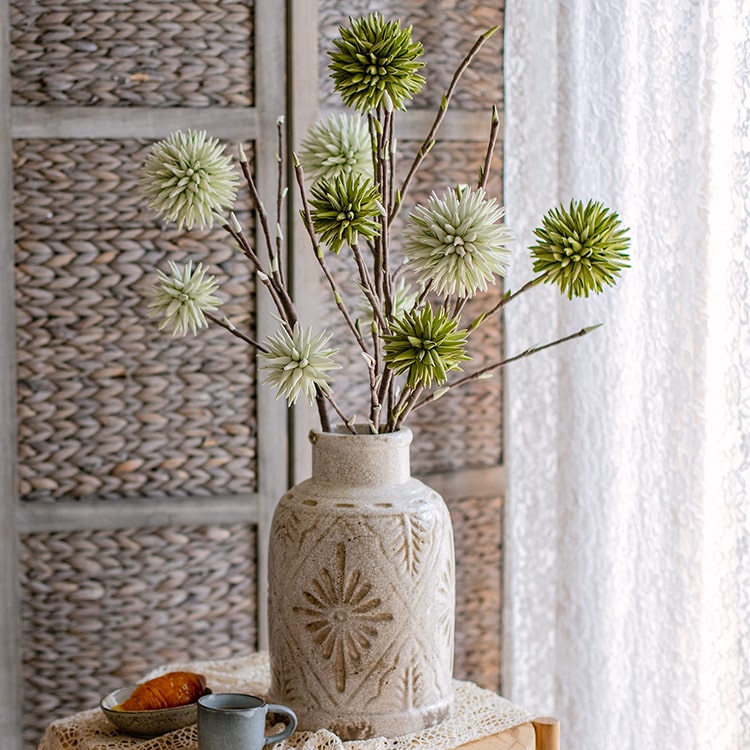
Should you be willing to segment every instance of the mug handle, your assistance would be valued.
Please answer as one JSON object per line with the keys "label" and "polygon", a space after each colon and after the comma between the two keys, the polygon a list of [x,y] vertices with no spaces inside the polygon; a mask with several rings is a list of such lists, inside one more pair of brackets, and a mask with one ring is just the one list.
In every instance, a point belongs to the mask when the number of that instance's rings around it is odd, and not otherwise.
{"label": "mug handle", "polygon": [[297,718],[295,713],[288,707],[275,704],[266,704],[267,712],[278,713],[284,715],[288,718],[289,722],[285,729],[278,733],[264,737],[264,746],[276,743],[289,737],[295,731],[297,724]]}

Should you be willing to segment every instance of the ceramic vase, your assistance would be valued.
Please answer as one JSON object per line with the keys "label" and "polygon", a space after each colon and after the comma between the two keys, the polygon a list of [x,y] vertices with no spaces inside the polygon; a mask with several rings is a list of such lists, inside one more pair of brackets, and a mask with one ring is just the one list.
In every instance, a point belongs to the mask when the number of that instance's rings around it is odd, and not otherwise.
{"label": "ceramic vase", "polygon": [[455,584],[453,534],[449,513],[441,495],[410,475],[411,430],[377,435],[311,431],[312,477],[293,487],[279,502],[272,522],[269,558],[269,624],[272,685],[269,700],[291,706],[298,715],[300,730],[329,729],[345,740],[395,736],[422,730],[450,717],[453,704],[452,675],[454,636]]}

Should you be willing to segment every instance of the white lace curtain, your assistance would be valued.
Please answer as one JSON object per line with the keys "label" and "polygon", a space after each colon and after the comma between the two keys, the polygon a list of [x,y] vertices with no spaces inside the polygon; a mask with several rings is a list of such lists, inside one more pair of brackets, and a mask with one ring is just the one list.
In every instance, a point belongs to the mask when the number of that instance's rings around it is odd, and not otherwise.
{"label": "white lace curtain", "polygon": [[632,234],[632,264],[618,287],[593,300],[570,303],[551,288],[535,289],[507,310],[509,353],[601,321],[605,326],[588,336],[509,367],[509,512],[507,537],[506,682],[512,700],[562,719],[565,747],[604,750],[650,747],[725,750],[750,748],[750,191],[750,7],[745,0],[508,0],[506,11],[506,199],[508,220],[520,240],[510,288],[530,278],[530,264],[522,252],[546,208],[559,202],[594,197],[618,211]]}

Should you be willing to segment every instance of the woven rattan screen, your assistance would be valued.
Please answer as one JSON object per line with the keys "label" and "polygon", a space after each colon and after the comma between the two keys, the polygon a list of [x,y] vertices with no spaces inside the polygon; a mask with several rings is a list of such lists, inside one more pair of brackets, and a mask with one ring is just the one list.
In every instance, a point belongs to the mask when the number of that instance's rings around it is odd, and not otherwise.
{"label": "woven rattan screen", "polygon": [[[457,570],[456,677],[471,679],[493,690],[500,687],[501,639],[501,581],[502,487],[478,497],[459,492],[446,497],[455,526]],[[379,9],[386,17],[406,19],[425,48],[427,84],[408,109],[413,112],[425,108],[434,113],[458,63],[481,33],[502,21],[503,4],[466,0],[436,3],[432,0],[322,0],[319,5],[320,39],[320,106],[334,110],[340,103],[327,74],[327,52],[340,24],[346,24],[348,17]],[[414,432],[412,469],[429,483],[431,474],[496,468],[502,461],[502,381],[497,377],[487,380],[478,380],[412,415],[409,423]],[[486,150],[490,107],[495,104],[502,109],[502,43],[495,38],[466,73],[451,106],[462,112],[487,111],[486,129],[467,134],[465,139],[439,140],[424,162],[401,217],[415,201],[425,201],[431,191],[475,181]],[[472,340],[471,355],[478,366],[498,359],[502,349],[502,324],[497,320],[482,326]],[[350,342],[331,303],[326,312],[326,324],[335,329],[340,358],[346,351],[348,371],[360,370],[361,358]],[[360,382],[336,391],[344,395],[340,404],[347,413],[361,413],[367,397]],[[494,162],[487,191],[502,203],[502,165],[499,153]],[[404,140],[399,146],[402,177],[420,143]],[[491,303],[489,295],[474,300],[466,310],[467,319]],[[337,282],[345,289],[348,281],[340,270]],[[351,303],[355,305],[359,291],[350,287]],[[393,227],[394,246],[398,243],[399,226]]]}
{"label": "woven rattan screen", "polygon": [[249,106],[254,105],[253,0],[179,0],[10,0],[11,43],[12,105],[17,105],[189,107]]}
{"label": "woven rattan screen", "polygon": [[[139,170],[151,142],[177,127],[195,126],[225,134],[226,114],[251,123],[255,105],[257,16],[253,0],[84,0],[10,0],[10,102],[15,109],[12,148],[12,191],[15,262],[18,504],[28,529],[20,537],[21,639],[24,747],[33,748],[44,726],[54,717],[96,705],[101,695],[166,660],[230,656],[257,648],[257,533],[248,511],[242,523],[222,518],[211,507],[254,502],[259,486],[255,357],[249,348],[223,332],[174,339],[148,317],[147,298],[157,268],[165,269],[167,260],[202,262],[222,281],[222,312],[247,331],[256,329],[255,279],[220,229],[185,233],[164,225],[146,210],[138,188]],[[238,134],[251,154],[264,133],[250,127]],[[79,529],[67,510],[73,503],[89,509]],[[189,502],[190,522],[181,522],[180,501]],[[283,65],[278,72],[277,88],[283,92]],[[157,510],[168,500],[170,510],[160,517]]]}
{"label": "woven rattan screen", "polygon": [[24,501],[81,498],[114,499],[133,496],[235,494],[254,490],[254,361],[248,348],[230,337],[219,334],[173,339],[158,331],[144,304],[157,267],[164,267],[164,259],[203,261],[230,283],[224,286],[226,309],[240,325],[252,325],[253,290],[249,270],[226,243],[222,230],[185,236],[160,226],[142,210],[136,177],[147,147],[139,141],[85,140],[16,140],[14,151],[15,192],[20,496]]}
{"label": "woven rattan screen", "polygon": [[25,649],[24,716],[26,747],[35,747],[42,729],[52,718],[96,706],[103,695],[121,685],[137,681],[154,665],[189,658],[202,659],[207,653],[219,659],[248,651],[256,636],[254,531],[245,524],[219,526],[178,526],[162,529],[101,530],[24,535],[22,548],[23,582],[22,614]]}

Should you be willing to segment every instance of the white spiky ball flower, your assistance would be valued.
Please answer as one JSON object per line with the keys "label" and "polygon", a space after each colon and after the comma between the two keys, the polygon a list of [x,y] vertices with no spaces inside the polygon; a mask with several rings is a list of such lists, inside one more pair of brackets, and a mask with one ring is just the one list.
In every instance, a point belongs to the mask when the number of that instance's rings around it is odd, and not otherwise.
{"label": "white spiky ball flower", "polygon": [[298,322],[294,327],[291,335],[285,328],[281,328],[273,335],[266,337],[263,343],[266,351],[261,351],[260,356],[266,361],[262,367],[269,373],[263,383],[277,387],[277,397],[285,397],[290,406],[296,403],[301,392],[312,405],[315,401],[316,389],[329,390],[330,377],[327,372],[341,368],[331,356],[338,350],[325,347],[332,335],[323,333],[314,335],[311,328],[302,329]]}
{"label": "white spiky ball flower", "polygon": [[361,174],[370,178],[373,172],[370,136],[365,123],[361,117],[344,113],[331,115],[313,125],[302,143],[299,158],[306,175],[312,182],[325,178],[332,179],[342,174]]}
{"label": "white spiky ball flower", "polygon": [[199,262],[193,271],[192,261],[181,267],[169,260],[170,275],[159,270],[157,283],[152,293],[152,302],[148,305],[151,310],[150,317],[163,316],[159,330],[171,325],[173,336],[184,335],[189,331],[196,335],[198,329],[209,326],[204,313],[216,310],[221,300],[213,294],[220,286],[215,276],[206,273],[206,268]]}
{"label": "white spiky ball flower", "polygon": [[144,162],[141,184],[150,208],[166,220],[177,223],[177,228],[191,230],[196,223],[203,228],[212,228],[214,219],[213,212],[223,213],[232,206],[235,201],[239,179],[230,157],[224,154],[224,147],[216,138],[207,138],[205,131],[175,131],[166,139],[155,143]]}
{"label": "white spiky ball flower", "polygon": [[485,291],[496,275],[506,277],[511,254],[507,247],[513,236],[502,222],[504,209],[498,206],[494,198],[488,199],[483,189],[472,190],[467,185],[446,191],[440,198],[433,191],[426,206],[417,206],[410,216],[404,235],[404,252],[411,267],[422,284],[432,280],[434,290],[439,294],[471,297],[479,291]]}

